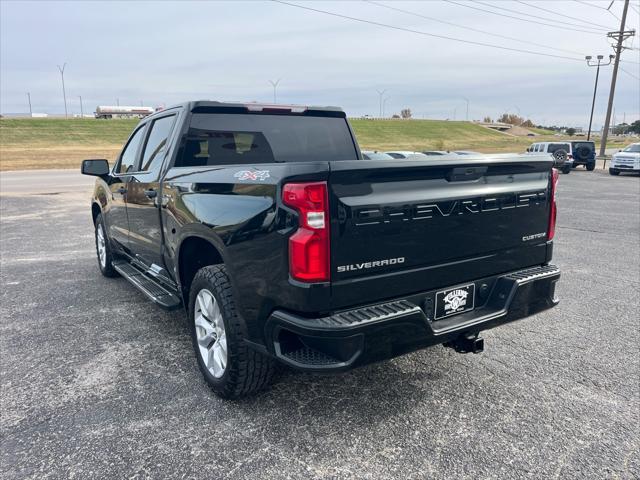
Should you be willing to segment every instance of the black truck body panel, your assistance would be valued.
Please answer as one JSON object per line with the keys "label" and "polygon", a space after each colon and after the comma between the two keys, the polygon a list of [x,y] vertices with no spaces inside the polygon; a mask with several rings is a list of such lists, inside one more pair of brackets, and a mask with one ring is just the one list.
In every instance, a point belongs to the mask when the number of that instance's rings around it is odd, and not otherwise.
{"label": "black truck body panel", "polygon": [[[117,251],[142,273],[185,299],[188,292],[187,272],[199,258],[185,244],[209,245],[226,267],[241,316],[248,326],[248,345],[298,368],[338,370],[385,358],[430,345],[452,341],[461,335],[472,333],[541,311],[556,304],[554,289],[560,272],[549,265],[553,249],[547,233],[551,204],[551,158],[518,156],[376,161],[364,160],[344,115],[339,109],[306,109],[301,112],[249,111],[246,105],[211,102],[192,102],[144,119],[143,128],[162,116],[175,115],[176,119],[163,162],[153,171],[133,171],[118,175],[112,173],[97,180],[91,207],[103,213],[109,236]],[[343,122],[353,146],[353,157],[337,161],[301,161],[194,165],[206,153],[201,148],[189,167],[176,164],[187,149],[186,143],[202,129],[202,115],[289,115],[329,117]],[[297,212],[282,203],[282,186],[292,182],[326,182],[329,194],[330,281],[307,283],[292,279],[289,270],[289,240],[300,224]],[[437,321],[433,313],[436,291],[473,283],[476,294],[476,309]],[[378,305],[390,315],[386,319],[347,326],[327,323],[326,319],[342,313]],[[544,274],[523,282],[512,276],[529,269],[542,269]],[[297,351],[309,364],[292,360],[281,351]],[[409,313],[392,314],[396,304],[405,305]],[[197,114],[198,130],[189,122]],[[442,330],[448,322],[457,328]]]}

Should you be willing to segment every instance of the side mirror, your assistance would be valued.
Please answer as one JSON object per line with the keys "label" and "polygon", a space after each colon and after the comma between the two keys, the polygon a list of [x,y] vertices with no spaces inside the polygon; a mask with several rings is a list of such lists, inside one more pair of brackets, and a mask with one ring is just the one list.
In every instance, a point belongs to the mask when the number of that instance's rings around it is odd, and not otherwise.
{"label": "side mirror", "polygon": [[108,161],[105,159],[88,159],[82,161],[81,173],[85,175],[97,176],[101,177],[110,174]]}
{"label": "side mirror", "polygon": [[529,147],[528,149],[527,147],[526,152],[530,152],[531,151]]}

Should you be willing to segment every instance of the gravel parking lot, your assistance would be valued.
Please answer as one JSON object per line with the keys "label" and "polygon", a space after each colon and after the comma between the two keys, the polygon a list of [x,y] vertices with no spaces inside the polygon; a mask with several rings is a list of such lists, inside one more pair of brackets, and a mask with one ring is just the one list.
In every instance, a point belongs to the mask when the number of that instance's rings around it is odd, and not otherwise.
{"label": "gravel parking lot", "polygon": [[[640,301],[640,179],[634,176],[611,177],[602,171],[588,172],[581,169],[560,177],[558,230],[554,260],[564,272],[559,287],[560,305],[549,312],[484,333],[487,348],[482,355],[462,355],[437,347],[337,376],[319,376],[283,371],[268,392],[234,403],[215,398],[201,379],[181,311],[166,313],[149,302],[123,279],[105,279],[98,272],[86,187],[48,187],[45,193],[3,187],[0,215],[1,285],[1,478],[553,478],[640,478]],[[6,186],[13,177],[3,173]]]}

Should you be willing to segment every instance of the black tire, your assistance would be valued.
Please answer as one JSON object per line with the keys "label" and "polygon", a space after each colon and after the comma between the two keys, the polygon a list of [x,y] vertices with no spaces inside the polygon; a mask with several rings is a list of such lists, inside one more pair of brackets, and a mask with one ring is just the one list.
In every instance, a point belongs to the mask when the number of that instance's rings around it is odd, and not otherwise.
{"label": "black tire", "polygon": [[580,164],[573,163],[572,166],[573,169],[577,168],[579,165]]}
{"label": "black tire", "polygon": [[[275,370],[275,364],[274,360],[248,347],[244,341],[247,336],[247,327],[243,319],[238,315],[229,278],[223,265],[206,266],[198,271],[191,285],[189,299],[189,323],[194,351],[201,371],[207,383],[214,392],[222,398],[231,399],[237,398],[255,393],[270,384]],[[216,378],[208,369],[200,353],[195,321],[196,299],[202,290],[207,290],[214,296],[219,308],[224,326],[226,341],[227,357],[224,372],[220,378]]]}
{"label": "black tire", "polygon": [[563,166],[561,171],[562,171],[563,174],[569,174],[571,171],[571,166],[569,165],[565,165],[567,166]]}
{"label": "black tire", "polygon": [[616,169],[610,168],[609,167],[609,171],[610,175],[612,175],[616,176],[620,174],[620,171]]}
{"label": "black tire", "polygon": [[[95,221],[95,229],[94,233],[98,265],[103,276],[111,278],[119,276],[118,272],[114,269],[112,264],[114,259],[113,251],[111,247],[110,241],[105,228],[103,219],[101,214],[98,214]],[[104,259],[101,258],[99,243],[99,234],[101,230],[104,241]]]}
{"label": "black tire", "polygon": [[596,166],[595,162],[591,162],[593,163],[587,163],[586,165],[586,169],[589,171],[594,171]]}

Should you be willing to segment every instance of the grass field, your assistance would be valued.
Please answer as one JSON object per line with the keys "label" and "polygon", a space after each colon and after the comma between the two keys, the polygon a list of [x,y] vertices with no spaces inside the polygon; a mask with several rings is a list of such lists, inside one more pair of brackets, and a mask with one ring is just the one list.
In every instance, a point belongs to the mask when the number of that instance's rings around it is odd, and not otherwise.
{"label": "grass field", "polygon": [[[0,119],[0,170],[55,168],[78,168],[83,158],[105,158],[112,162],[116,157],[122,145],[138,121],[133,120],[55,119]],[[534,141],[559,140],[552,135],[542,135],[535,137],[518,137],[498,132],[473,124],[465,122],[426,120],[371,120],[353,119],[351,122],[361,148],[368,150],[473,150],[485,153],[512,152],[522,152]],[[618,147],[620,143],[610,143],[610,147]]]}

